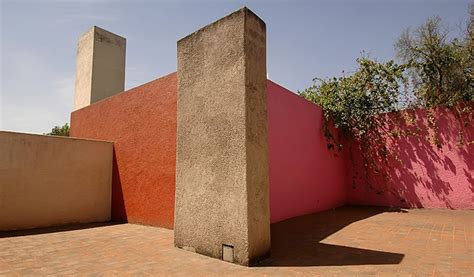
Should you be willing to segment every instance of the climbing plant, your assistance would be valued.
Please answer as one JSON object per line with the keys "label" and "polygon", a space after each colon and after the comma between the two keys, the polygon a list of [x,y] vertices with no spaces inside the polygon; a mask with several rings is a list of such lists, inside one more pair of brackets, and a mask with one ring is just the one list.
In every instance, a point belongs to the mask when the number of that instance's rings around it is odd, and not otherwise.
{"label": "climbing plant", "polygon": [[331,148],[336,144],[339,150],[342,146],[335,138],[328,127],[328,121],[345,134],[349,135],[358,140],[363,140],[369,134],[371,130],[376,130],[379,122],[374,116],[384,112],[388,112],[397,110],[399,99],[399,91],[405,80],[404,73],[406,65],[399,65],[392,61],[385,63],[379,63],[368,58],[358,58],[358,69],[352,75],[340,77],[335,77],[331,79],[314,79],[314,85],[299,94],[308,100],[318,104],[322,107],[326,119],[325,129],[325,133],[330,142],[328,146]]}
{"label": "climbing plant", "polygon": [[[300,93],[301,96],[321,106],[324,114],[324,133],[328,143],[328,148],[334,148],[340,151],[345,143],[349,143],[349,151],[352,162],[352,142],[356,141],[363,154],[363,162],[364,173],[365,177],[370,169],[379,172],[376,168],[376,157],[386,158],[388,154],[388,149],[384,144],[383,138],[379,132],[384,121],[380,114],[397,110],[399,106],[400,98],[399,92],[405,83],[405,75],[406,65],[399,65],[392,61],[380,63],[365,57],[357,59],[358,69],[351,75],[324,80],[318,78],[314,80],[314,85]],[[338,129],[343,134],[342,138],[349,138],[346,142],[334,134],[339,134],[330,125]],[[355,186],[355,180],[357,176],[353,175],[353,186]]]}
{"label": "climbing plant", "polygon": [[[328,142],[328,148],[340,150],[345,146],[349,146],[349,153],[352,153],[352,146],[355,141],[363,154],[363,165],[365,177],[369,172],[381,175],[382,180],[389,177],[378,169],[381,163],[388,165],[388,157],[398,160],[397,153],[391,152],[387,145],[387,135],[397,138],[403,135],[410,136],[422,133],[419,127],[404,130],[397,128],[383,134],[383,127],[387,127],[383,113],[398,111],[405,108],[418,107],[427,108],[428,126],[431,130],[427,139],[440,149],[441,143],[437,136],[438,126],[433,109],[440,106],[452,108],[463,127],[467,127],[472,114],[472,105],[466,103],[474,100],[473,45],[474,36],[472,25],[474,18],[474,5],[471,9],[471,20],[465,33],[466,37],[449,39],[448,32],[443,28],[439,17],[430,18],[424,24],[412,31],[408,30],[403,33],[395,44],[397,55],[401,63],[397,64],[393,60],[383,63],[364,57],[357,59],[358,66],[353,74],[325,79],[315,78],[313,85],[299,93],[302,97],[321,106],[325,118],[324,133]],[[397,192],[379,188],[375,190],[379,194],[387,191],[398,197]],[[408,126],[413,126],[413,120],[401,117]],[[464,136],[461,130],[459,135],[462,146]],[[343,133],[342,138],[350,138],[343,141],[337,134]],[[337,133],[331,126],[338,128]],[[371,184],[367,184],[370,188],[374,188]]]}
{"label": "climbing plant", "polygon": [[[469,105],[464,105],[461,111],[458,103],[474,101],[474,74],[473,69],[474,61],[473,54],[474,50],[472,21],[474,21],[474,5],[471,9],[471,20],[467,25],[464,38],[457,38],[449,39],[447,30],[442,26],[440,17],[432,17],[413,31],[409,29],[402,33],[395,45],[401,64],[397,64],[392,60],[383,64],[366,57],[357,59],[358,67],[353,74],[345,76],[327,79],[315,78],[312,86],[299,93],[301,96],[321,106],[326,120],[325,133],[330,148],[342,149],[342,145],[330,131],[329,124],[333,125],[344,133],[361,142],[367,139],[368,135],[378,130],[380,119],[379,114],[398,110],[408,107],[420,107],[431,108],[441,106],[454,107],[459,119],[463,118],[463,114],[472,112]],[[434,114],[429,113],[429,126],[434,129],[438,128]],[[439,143],[435,137],[432,142],[439,147]],[[466,126],[466,121],[461,123]]]}
{"label": "climbing plant", "polygon": [[[461,36],[450,39],[448,29],[442,25],[441,17],[431,17],[423,24],[413,30],[407,29],[400,37],[395,45],[398,57],[408,65],[407,76],[413,88],[413,93],[417,98],[418,105],[427,108],[428,126],[433,130],[430,140],[436,147],[441,148],[441,144],[438,135],[439,126],[432,108],[443,106],[450,108],[462,126],[466,127],[468,123],[464,118],[471,112],[471,106],[461,104],[474,100],[474,74],[473,70],[474,62],[473,24],[474,20],[474,4],[470,11],[471,18]],[[464,144],[464,135],[462,127],[459,134],[459,145]]]}

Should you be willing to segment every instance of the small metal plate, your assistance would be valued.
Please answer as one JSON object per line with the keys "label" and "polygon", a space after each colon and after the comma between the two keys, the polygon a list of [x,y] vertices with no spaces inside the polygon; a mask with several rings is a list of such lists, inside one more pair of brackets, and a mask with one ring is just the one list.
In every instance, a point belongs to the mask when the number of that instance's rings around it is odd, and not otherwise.
{"label": "small metal plate", "polygon": [[223,255],[223,258],[221,258],[225,261],[233,263],[234,261],[234,247],[230,245],[227,245],[223,244],[222,247],[223,247],[222,251]]}

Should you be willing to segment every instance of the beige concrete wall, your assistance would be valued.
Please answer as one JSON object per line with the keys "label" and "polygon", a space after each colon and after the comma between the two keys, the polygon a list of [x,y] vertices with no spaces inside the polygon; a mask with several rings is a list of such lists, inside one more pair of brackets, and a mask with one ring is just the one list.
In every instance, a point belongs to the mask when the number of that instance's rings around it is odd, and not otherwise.
{"label": "beige concrete wall", "polygon": [[84,107],[120,92],[124,91],[125,71],[126,39],[98,27],[94,26],[87,32],[80,37],[77,48],[75,101],[74,109],[76,110]]}
{"label": "beige concrete wall", "polygon": [[[249,10],[243,8],[204,28],[178,41],[178,110],[176,203],[175,214],[175,246],[220,259],[231,260],[236,263],[248,265],[269,254],[270,243],[268,188],[266,85],[266,36],[265,23]],[[234,247],[233,258],[227,250],[223,258],[223,244]]]}
{"label": "beige concrete wall", "polygon": [[111,206],[111,188],[113,149],[113,144],[108,142],[27,134],[0,131],[0,231],[52,226],[73,223],[101,222],[110,220]]}
{"label": "beige concrete wall", "polygon": [[90,105],[91,101],[92,78],[93,58],[94,34],[94,27],[88,31],[80,37],[77,45],[76,64],[75,96],[74,99],[74,110],[76,110],[84,107]]}

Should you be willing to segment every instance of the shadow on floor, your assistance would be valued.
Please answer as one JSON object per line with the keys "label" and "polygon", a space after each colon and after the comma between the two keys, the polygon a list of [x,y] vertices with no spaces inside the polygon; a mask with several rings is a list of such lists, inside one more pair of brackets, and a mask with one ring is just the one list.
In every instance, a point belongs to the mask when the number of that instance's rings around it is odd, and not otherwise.
{"label": "shadow on floor", "polygon": [[378,214],[386,212],[407,212],[399,209],[375,207],[343,207],[338,209],[294,218],[280,222],[271,225],[271,238],[272,242],[271,251],[271,257],[256,266],[331,266],[354,265],[395,264],[399,264],[405,255],[398,253],[393,253],[380,251],[321,243],[323,239],[354,222],[365,219]]}
{"label": "shadow on floor", "polygon": [[23,230],[9,231],[0,231],[0,238],[13,237],[24,236],[44,234],[59,232],[71,231],[78,230],[93,228],[102,227],[120,224],[124,224],[119,222],[104,222],[102,223],[95,223],[79,224],[75,224],[60,226],[41,228]]}

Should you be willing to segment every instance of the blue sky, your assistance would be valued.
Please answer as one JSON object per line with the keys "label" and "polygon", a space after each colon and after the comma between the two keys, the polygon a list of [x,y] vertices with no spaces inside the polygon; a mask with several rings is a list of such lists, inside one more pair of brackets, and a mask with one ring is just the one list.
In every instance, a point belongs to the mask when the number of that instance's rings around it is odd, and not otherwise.
{"label": "blue sky", "polygon": [[267,58],[269,78],[295,92],[310,86],[314,77],[331,77],[355,69],[355,58],[363,51],[383,62],[394,57],[393,43],[404,29],[420,25],[430,16],[439,15],[453,32],[468,19],[469,0],[418,0],[378,1],[374,0],[294,1],[116,1],[100,0],[44,1],[0,0],[1,21],[0,30],[0,130],[39,133],[49,132],[52,127],[69,121],[69,115],[73,107],[76,43],[78,37],[94,24],[127,38],[126,90],[176,70],[176,41],[194,31],[243,6],[247,6],[267,23]]}

